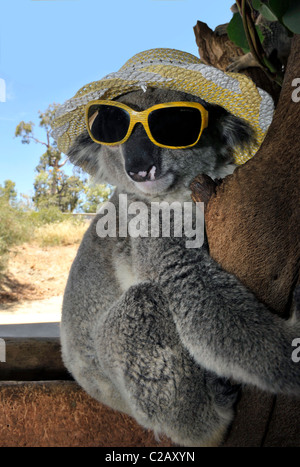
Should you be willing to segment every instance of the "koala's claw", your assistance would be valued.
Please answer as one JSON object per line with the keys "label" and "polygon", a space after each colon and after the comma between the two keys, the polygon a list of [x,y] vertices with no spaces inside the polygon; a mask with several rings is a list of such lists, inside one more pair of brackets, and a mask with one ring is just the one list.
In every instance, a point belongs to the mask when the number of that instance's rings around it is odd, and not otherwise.
{"label": "koala's claw", "polygon": [[193,180],[190,186],[192,193],[192,198],[194,202],[204,202],[205,206],[206,207],[210,199],[216,192],[216,187],[222,183],[218,180],[214,180],[206,174],[200,174]]}
{"label": "koala's claw", "polygon": [[229,379],[215,376],[211,375],[208,376],[210,383],[214,389],[215,401],[218,406],[226,407],[230,407],[234,405],[238,397],[240,391],[243,385],[237,384],[232,384]]}
{"label": "koala's claw", "polygon": [[294,306],[294,320],[299,321],[300,319],[300,285],[297,285],[295,288],[293,296]]}

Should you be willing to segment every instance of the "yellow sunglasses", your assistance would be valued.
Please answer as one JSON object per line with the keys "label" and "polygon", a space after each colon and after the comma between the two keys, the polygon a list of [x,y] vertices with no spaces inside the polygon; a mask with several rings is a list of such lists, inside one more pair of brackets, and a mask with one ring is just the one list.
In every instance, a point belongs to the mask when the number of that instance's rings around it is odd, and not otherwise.
{"label": "yellow sunglasses", "polygon": [[127,141],[131,134],[134,127],[137,123],[141,123],[145,130],[149,139],[157,146],[172,149],[178,149],[191,147],[197,144],[203,131],[208,126],[208,112],[200,103],[194,102],[171,102],[158,104],[140,112],[134,110],[128,106],[117,101],[103,100],[96,100],[89,103],[86,107],[86,111],[85,115],[87,128],[90,136],[94,142],[110,146],[122,144]]}

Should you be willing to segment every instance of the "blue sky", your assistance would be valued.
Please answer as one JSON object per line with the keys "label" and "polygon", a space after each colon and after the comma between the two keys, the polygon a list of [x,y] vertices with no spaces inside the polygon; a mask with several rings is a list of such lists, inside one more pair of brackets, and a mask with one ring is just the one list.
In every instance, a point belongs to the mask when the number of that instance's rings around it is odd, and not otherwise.
{"label": "blue sky", "polygon": [[0,183],[9,178],[15,182],[18,193],[33,194],[34,169],[44,148],[33,142],[29,145],[21,145],[21,138],[14,138],[15,127],[21,120],[36,122],[35,133],[39,139],[44,139],[44,133],[38,126],[38,110],[44,111],[52,102],[62,103],[71,97],[84,85],[120,68],[135,53],[152,48],[165,47],[183,50],[198,56],[193,27],[198,20],[204,21],[213,29],[216,25],[227,22],[231,17],[230,7],[234,0],[22,0],[0,0],[0,86],[5,80],[6,90],[6,101],[2,102],[0,91]]}

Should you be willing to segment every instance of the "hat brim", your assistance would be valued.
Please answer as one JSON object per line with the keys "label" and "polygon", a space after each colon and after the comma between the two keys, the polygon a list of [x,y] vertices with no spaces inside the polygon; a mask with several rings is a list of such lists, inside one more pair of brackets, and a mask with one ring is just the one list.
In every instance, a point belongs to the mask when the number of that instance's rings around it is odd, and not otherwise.
{"label": "hat brim", "polygon": [[242,118],[251,125],[255,133],[256,141],[246,149],[237,149],[234,154],[235,164],[243,164],[257,152],[264,138],[273,117],[274,109],[274,104],[270,95],[256,86],[251,79],[242,74],[234,73],[227,73],[213,67],[203,64],[196,56],[172,49],[153,49],[136,55],[125,64],[118,72],[109,74],[101,80],[90,83],[79,90],[73,98],[69,100],[58,109],[53,125],[53,136],[56,140],[59,150],[67,154],[76,139],[85,129],[85,107],[88,102],[99,99],[114,99],[128,92],[152,87],[182,91],[202,99],[210,103],[220,105],[237,117]]}

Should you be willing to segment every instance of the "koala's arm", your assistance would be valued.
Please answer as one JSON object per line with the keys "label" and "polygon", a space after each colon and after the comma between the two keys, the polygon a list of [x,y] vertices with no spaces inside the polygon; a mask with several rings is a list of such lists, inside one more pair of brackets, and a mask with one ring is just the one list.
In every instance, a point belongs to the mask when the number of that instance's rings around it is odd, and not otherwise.
{"label": "koala's arm", "polygon": [[221,440],[232,416],[232,408],[236,395],[235,389],[226,382],[197,365],[180,342],[173,319],[169,312],[164,294],[158,285],[150,282],[142,282],[130,287],[95,323],[95,349],[99,364],[103,372],[112,382],[112,386],[118,388],[129,408],[128,413],[136,419],[142,426],[152,429],[157,433],[164,433],[177,443],[187,446],[213,445]]}
{"label": "koala's arm", "polygon": [[[219,444],[233,416],[232,406],[236,397],[236,389],[227,382],[197,365],[180,341],[173,318],[169,311],[167,301],[160,285],[149,281],[142,282],[138,280],[130,285],[130,268],[125,268],[130,256],[126,239],[118,241],[114,238],[99,238],[96,232],[97,217],[86,233],[72,267],[64,297],[61,327],[61,340],[63,361],[78,383],[93,397],[116,410],[120,410],[132,416],[144,427],[153,429],[157,433],[164,433],[177,443],[191,446]],[[121,281],[121,276],[127,280]]]}
{"label": "koala's arm", "polygon": [[178,261],[178,253],[174,247],[167,249],[161,262],[160,277],[168,296],[170,309],[173,315],[181,341],[198,363],[222,376],[231,377],[240,382],[255,385],[267,391],[300,394],[300,365],[292,360],[293,340],[300,337],[300,321],[284,320],[270,312],[263,304],[232,275],[223,270],[209,255],[204,246],[196,255],[194,250],[182,250],[181,260]]}

